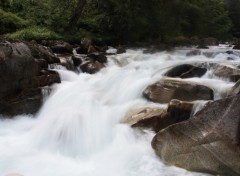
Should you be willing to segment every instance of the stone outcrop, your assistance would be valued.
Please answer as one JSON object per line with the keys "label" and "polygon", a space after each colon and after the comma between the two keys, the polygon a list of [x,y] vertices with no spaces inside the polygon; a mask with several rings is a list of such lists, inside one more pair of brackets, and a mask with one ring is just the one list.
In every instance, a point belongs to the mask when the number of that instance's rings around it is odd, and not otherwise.
{"label": "stone outcrop", "polygon": [[240,115],[240,109],[238,105],[240,104],[240,95],[216,101],[208,104],[193,117],[188,120],[171,126],[159,132],[152,141],[152,146],[158,156],[168,164],[184,168],[188,170],[200,172],[204,172],[221,175],[236,176],[240,176]]}
{"label": "stone outcrop", "polygon": [[172,77],[186,78],[199,77],[203,76],[207,71],[207,69],[188,64],[181,64],[183,65],[179,65],[174,67],[165,73],[165,76]]}
{"label": "stone outcrop", "polygon": [[184,101],[206,100],[212,100],[213,98],[213,90],[203,85],[198,84],[193,82],[178,80],[167,79],[163,79],[156,83],[147,87],[143,92],[143,96],[149,100],[158,103],[168,103],[173,99],[178,99]]}

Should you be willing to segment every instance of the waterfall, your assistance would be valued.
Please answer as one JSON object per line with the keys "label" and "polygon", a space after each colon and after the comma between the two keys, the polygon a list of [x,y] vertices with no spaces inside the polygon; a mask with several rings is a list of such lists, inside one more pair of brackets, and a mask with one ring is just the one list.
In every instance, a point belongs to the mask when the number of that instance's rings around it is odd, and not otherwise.
{"label": "waterfall", "polygon": [[[82,73],[78,74],[65,70],[58,70],[63,83],[53,85],[51,95],[49,95],[40,111],[33,117],[25,115],[16,117],[12,119],[0,121],[0,176],[10,173],[19,173],[25,176],[142,176],[205,176],[208,174],[196,173],[191,172],[175,167],[166,165],[155,155],[151,145],[151,140],[154,135],[152,131],[140,131],[136,129],[132,129],[128,125],[119,123],[125,114],[132,108],[147,107],[161,107],[162,105],[149,102],[142,97],[142,91],[149,85],[159,80],[162,76],[171,66],[183,63],[190,63],[210,61],[219,62],[226,58],[226,55],[217,53],[213,58],[208,58],[204,55],[186,57],[187,50],[179,50],[172,52],[162,52],[154,54],[143,54],[143,50],[129,50],[124,54],[109,56],[108,66],[96,74],[92,75]],[[187,80],[199,82],[208,86],[214,90],[216,100],[223,92],[234,84],[226,80],[221,80],[212,76],[211,71],[209,71],[201,78],[192,78]],[[216,52],[229,48],[223,47],[221,48],[212,48],[211,51]],[[240,56],[234,55],[238,61]]]}

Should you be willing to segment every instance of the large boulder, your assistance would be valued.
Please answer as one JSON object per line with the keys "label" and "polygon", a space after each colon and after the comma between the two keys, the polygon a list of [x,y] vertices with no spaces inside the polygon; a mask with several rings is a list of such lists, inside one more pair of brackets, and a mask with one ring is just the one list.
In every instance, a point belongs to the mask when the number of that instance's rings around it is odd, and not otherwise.
{"label": "large boulder", "polygon": [[172,77],[187,78],[196,77],[200,77],[204,75],[207,71],[207,69],[206,68],[198,67],[193,65],[187,64],[181,64],[183,65],[179,65],[174,67],[165,73],[165,76]]}
{"label": "large boulder", "polygon": [[238,105],[240,104],[240,95],[239,95],[225,99],[223,99],[209,103],[192,118],[186,121],[171,126],[159,132],[152,140],[152,146],[158,156],[168,164],[184,168],[188,170],[200,172],[205,172],[215,174],[233,176],[240,176],[240,135],[239,131],[240,127],[240,109]]}
{"label": "large boulder", "polygon": [[[48,59],[52,57],[43,47],[35,43],[16,41],[9,41],[4,39],[0,39],[0,84],[1,82],[0,91],[0,114],[3,114],[5,116],[11,116],[21,114],[32,114],[38,111],[42,104],[42,100],[43,96],[41,91],[41,87],[50,85],[54,83],[60,83],[60,78],[58,73],[51,71],[47,71],[48,65]],[[49,74],[43,74],[44,69]]]}
{"label": "large boulder", "polygon": [[33,57],[31,53],[31,51],[27,45],[21,42],[13,42],[11,43],[7,41],[2,41],[0,44],[0,80],[1,84],[0,89],[0,99],[6,96],[11,95],[18,92],[24,88],[31,84],[32,80],[33,77],[38,75],[38,64]]}
{"label": "large boulder", "polygon": [[214,68],[213,74],[221,78],[228,79],[231,81],[237,82],[239,80],[240,76],[240,69],[234,66],[234,65],[218,64],[217,66],[216,64],[215,70]]}
{"label": "large boulder", "polygon": [[143,95],[146,98],[151,101],[158,103],[168,103],[173,99],[178,99],[184,101],[206,100],[212,100],[213,98],[213,90],[203,85],[198,84],[194,82],[184,81],[180,80],[164,79],[156,83],[149,86],[144,90]]}

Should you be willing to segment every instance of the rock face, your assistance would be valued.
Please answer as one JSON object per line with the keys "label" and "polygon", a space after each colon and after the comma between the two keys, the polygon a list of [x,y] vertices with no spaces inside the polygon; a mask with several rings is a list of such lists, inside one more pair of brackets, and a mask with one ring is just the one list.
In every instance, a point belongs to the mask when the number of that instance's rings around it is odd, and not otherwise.
{"label": "rock face", "polygon": [[61,82],[58,73],[51,71],[47,70],[48,64],[51,59],[55,60],[55,56],[50,52],[43,47],[37,44],[28,42],[24,43],[19,41],[8,41],[4,39],[0,39],[0,84],[1,82],[0,91],[0,113],[7,116],[11,116],[21,114],[31,114],[37,112],[40,107],[42,103],[42,96],[41,87]]}
{"label": "rock face", "polygon": [[218,64],[215,69],[213,73],[215,75],[222,78],[229,79],[231,81],[237,82],[239,80],[240,76],[240,69],[238,69],[238,68],[231,65],[228,65]]}
{"label": "rock face", "polygon": [[203,68],[195,66],[188,64],[184,64],[176,66],[165,73],[165,76],[172,77],[187,78],[196,77],[200,77],[204,75],[207,71],[207,69],[205,68]]}
{"label": "rock face", "polygon": [[169,164],[184,168],[193,171],[232,176],[240,176],[240,117],[240,109],[238,105],[240,104],[240,95],[220,100],[210,103],[201,110],[192,118],[186,121],[171,126],[159,132],[152,141],[152,146],[159,157]]}
{"label": "rock face", "polygon": [[164,79],[154,84],[149,86],[144,90],[143,95],[146,98],[151,101],[159,103],[168,103],[173,99],[178,99],[184,101],[206,100],[212,100],[213,98],[213,90],[205,86],[197,84],[193,82],[182,81],[178,80]]}

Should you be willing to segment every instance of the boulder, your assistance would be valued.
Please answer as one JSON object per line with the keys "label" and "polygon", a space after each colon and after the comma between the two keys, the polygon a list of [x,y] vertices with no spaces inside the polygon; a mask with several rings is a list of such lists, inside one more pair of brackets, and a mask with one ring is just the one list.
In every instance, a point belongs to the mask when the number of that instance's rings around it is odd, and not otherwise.
{"label": "boulder", "polygon": [[42,45],[50,47],[54,53],[60,53],[58,54],[68,53],[72,54],[73,50],[73,47],[68,43],[64,41],[56,40],[51,40],[45,41],[44,39],[41,43]]}
{"label": "boulder", "polygon": [[141,108],[139,109],[135,109],[128,112],[121,122],[124,123],[131,125],[132,127],[145,128],[150,128],[156,132],[174,123],[175,122],[171,119],[166,110],[157,108]]}
{"label": "boulder", "polygon": [[239,80],[240,74],[240,69],[237,69],[239,68],[232,66],[234,65],[218,64],[214,69],[213,74],[219,77],[226,79],[228,79],[235,82]]}
{"label": "boulder", "polygon": [[168,164],[173,165],[192,171],[205,172],[218,175],[239,176],[240,174],[240,137],[239,133],[240,125],[240,107],[235,105],[240,104],[240,95],[239,95],[228,98],[219,100],[208,104],[193,117],[188,120],[171,126],[159,132],[152,140],[152,146],[159,157]]}
{"label": "boulder", "polygon": [[33,57],[31,53],[31,51],[27,45],[21,42],[16,42],[10,43],[9,41],[5,41],[0,43],[0,84],[1,82],[0,91],[0,99],[6,96],[8,96],[18,92],[26,87],[31,84],[32,78],[37,75],[38,75],[39,68],[38,70],[38,64]]}
{"label": "boulder", "polygon": [[192,103],[186,102],[182,102],[178,100],[174,100],[169,103],[167,110],[158,108],[145,108],[135,109],[128,112],[121,122],[126,123],[132,126],[132,127],[145,128],[151,128],[153,131],[158,132],[163,129],[171,125],[188,119],[190,116],[194,104]]}
{"label": "boulder", "polygon": [[72,56],[73,65],[76,67],[80,66],[80,63],[81,65],[84,59],[82,56]]}
{"label": "boulder", "polygon": [[82,46],[76,48],[76,53],[79,54],[88,54],[88,48],[85,48]]}
{"label": "boulder", "polygon": [[[49,85],[60,82],[60,76],[55,72],[46,70],[48,68],[48,59],[52,58],[51,53],[47,53],[43,46],[38,45],[34,42],[23,42],[15,40],[9,41],[10,40],[0,39],[0,84],[1,82],[0,91],[0,113],[9,117],[20,114],[32,114],[38,111],[42,104],[42,96],[41,87]],[[49,73],[44,75],[43,75],[42,70],[45,70]],[[42,80],[38,82],[35,80]]]}
{"label": "boulder", "polygon": [[88,57],[93,59],[101,63],[106,63],[107,61],[107,57],[103,54],[105,53],[94,52],[96,53],[92,53],[88,55]]}
{"label": "boulder", "polygon": [[101,63],[97,61],[94,61],[90,59],[88,61],[80,65],[80,68],[82,71],[83,72],[91,74],[93,74],[99,71],[103,68],[105,67],[104,64]]}
{"label": "boulder", "polygon": [[203,68],[195,66],[188,64],[181,64],[183,65],[179,65],[174,67],[165,73],[165,76],[172,77],[186,78],[199,77],[203,76],[207,71],[207,69],[205,68]]}
{"label": "boulder", "polygon": [[173,99],[178,99],[184,101],[206,100],[212,100],[213,98],[213,90],[203,85],[198,84],[194,82],[184,81],[180,80],[164,79],[156,83],[147,87],[143,92],[143,96],[149,100],[158,103],[168,103]]}
{"label": "boulder", "polygon": [[34,42],[25,42],[25,43],[29,48],[31,52],[31,55],[36,59],[42,59],[46,60],[48,64],[59,63],[60,63],[60,59],[54,55],[54,54],[51,49],[45,46],[40,45]]}

